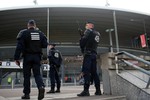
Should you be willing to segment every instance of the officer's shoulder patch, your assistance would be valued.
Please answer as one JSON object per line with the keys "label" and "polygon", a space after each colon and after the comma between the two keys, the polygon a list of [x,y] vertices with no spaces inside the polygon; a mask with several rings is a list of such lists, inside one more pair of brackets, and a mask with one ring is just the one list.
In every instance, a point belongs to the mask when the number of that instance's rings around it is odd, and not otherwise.
{"label": "officer's shoulder patch", "polygon": [[59,58],[59,53],[57,52],[55,52],[54,57]]}
{"label": "officer's shoulder patch", "polygon": [[22,36],[24,31],[26,31],[28,29],[24,29],[20,31],[17,36],[17,39],[20,39]]}

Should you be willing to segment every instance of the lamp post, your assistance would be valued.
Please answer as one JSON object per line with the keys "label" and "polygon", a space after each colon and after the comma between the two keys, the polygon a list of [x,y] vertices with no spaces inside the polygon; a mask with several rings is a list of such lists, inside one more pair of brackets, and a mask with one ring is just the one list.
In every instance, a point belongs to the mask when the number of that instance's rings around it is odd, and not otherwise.
{"label": "lamp post", "polygon": [[38,5],[38,4],[37,0],[35,0],[32,2],[36,5]]}
{"label": "lamp post", "polygon": [[130,20],[130,21],[135,22],[142,22],[143,24],[143,29],[146,40],[146,44],[147,50],[149,53],[149,48],[147,38],[146,28],[146,24],[144,18],[143,20],[131,19]]}
{"label": "lamp post", "polygon": [[110,51],[112,54],[113,50],[113,46],[112,48],[113,45],[112,40],[112,36],[111,32],[115,30],[113,29],[106,29],[106,32],[109,33],[109,37],[110,41],[109,39],[110,43]]}
{"label": "lamp post", "polygon": [[104,5],[107,7],[111,5],[109,3],[108,0],[106,0],[106,4]]}

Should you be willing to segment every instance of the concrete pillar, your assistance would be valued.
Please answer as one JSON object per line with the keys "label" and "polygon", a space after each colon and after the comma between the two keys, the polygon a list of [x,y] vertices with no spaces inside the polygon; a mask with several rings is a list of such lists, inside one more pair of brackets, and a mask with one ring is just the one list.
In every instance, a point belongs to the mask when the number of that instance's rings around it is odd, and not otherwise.
{"label": "concrete pillar", "polygon": [[117,91],[114,89],[118,86],[115,86],[116,84],[115,85],[116,81],[115,83],[116,77],[116,73],[115,68],[116,70],[114,60],[115,60],[114,57],[114,53],[105,53],[107,54],[102,54],[101,57],[101,61],[102,75],[103,84],[104,94],[109,94],[107,95],[115,94],[113,92]]}

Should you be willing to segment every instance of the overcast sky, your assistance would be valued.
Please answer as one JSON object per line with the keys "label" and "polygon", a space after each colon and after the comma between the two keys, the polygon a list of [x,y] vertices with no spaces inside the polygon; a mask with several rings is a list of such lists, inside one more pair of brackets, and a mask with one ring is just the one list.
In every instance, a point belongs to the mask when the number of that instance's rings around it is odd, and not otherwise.
{"label": "overcast sky", "polygon": [[[104,7],[106,5],[106,1],[109,1],[107,2],[111,5],[108,7],[122,8],[124,9],[137,11],[150,14],[150,0],[41,0],[37,0],[39,6],[40,5],[62,5],[77,6],[77,5],[80,6],[80,5],[91,6]],[[35,0],[0,0],[0,8],[12,7],[25,6],[35,6],[33,2]]]}

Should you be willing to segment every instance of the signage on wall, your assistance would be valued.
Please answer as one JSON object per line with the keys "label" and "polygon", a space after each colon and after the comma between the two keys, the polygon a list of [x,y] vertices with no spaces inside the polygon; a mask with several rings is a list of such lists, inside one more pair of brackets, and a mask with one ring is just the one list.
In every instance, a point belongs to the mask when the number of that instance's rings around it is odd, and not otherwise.
{"label": "signage on wall", "polygon": [[141,45],[143,48],[146,47],[146,42],[145,35],[143,33],[141,36],[140,34]]}

